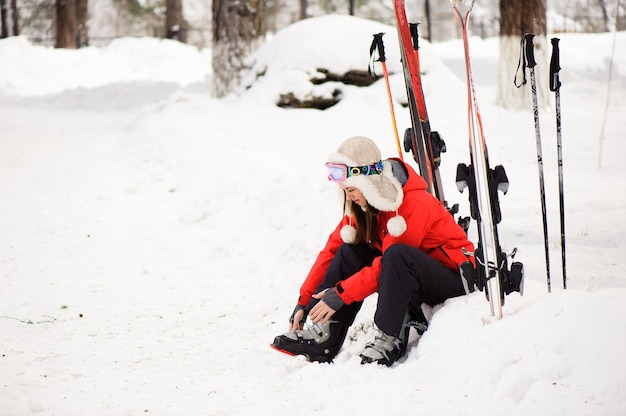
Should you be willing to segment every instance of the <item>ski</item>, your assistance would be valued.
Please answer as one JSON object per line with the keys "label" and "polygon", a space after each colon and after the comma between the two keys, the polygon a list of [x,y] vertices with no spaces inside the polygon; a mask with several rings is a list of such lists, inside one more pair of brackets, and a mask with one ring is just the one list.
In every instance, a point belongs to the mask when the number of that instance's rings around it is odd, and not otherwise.
{"label": "ski", "polygon": [[404,135],[404,152],[411,152],[419,168],[420,174],[426,182],[428,191],[437,197],[442,204],[448,209],[451,214],[455,214],[458,209],[458,205],[449,208],[445,198],[439,168],[441,159],[440,154],[446,151],[445,143],[437,132],[431,130],[429,117],[427,112],[421,79],[419,56],[419,46],[418,33],[416,24],[409,25],[407,20],[404,0],[394,0],[394,5],[397,24],[399,42],[409,109],[412,127],[407,128]]}
{"label": "ski", "polygon": [[475,1],[470,1],[464,16],[459,9],[457,1],[451,0],[453,11],[457,18],[461,27],[464,49],[468,103],[468,122],[469,132],[470,166],[459,164],[457,170],[457,187],[461,192],[468,187],[471,216],[476,220],[478,229],[478,244],[474,256],[476,263],[475,283],[479,289],[485,288],[491,315],[502,319],[505,294],[517,291],[523,294],[523,265],[519,262],[513,262],[509,270],[507,258],[516,256],[516,249],[509,255],[503,252],[500,246],[497,225],[502,220],[498,197],[499,190],[506,194],[509,184],[503,165],[490,169],[487,148],[473,80],[469,48],[468,29],[470,15]]}

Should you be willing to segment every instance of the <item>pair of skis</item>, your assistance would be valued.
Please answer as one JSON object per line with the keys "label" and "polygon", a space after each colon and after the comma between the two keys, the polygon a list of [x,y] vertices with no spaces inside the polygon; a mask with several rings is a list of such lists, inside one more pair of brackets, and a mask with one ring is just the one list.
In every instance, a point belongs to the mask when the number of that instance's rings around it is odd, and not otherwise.
{"label": "pair of skis", "polygon": [[[476,286],[480,291],[484,289],[489,302],[491,315],[501,318],[505,294],[515,291],[523,292],[523,265],[519,262],[513,262],[509,270],[508,259],[515,255],[516,249],[510,255],[503,252],[499,242],[497,226],[501,219],[498,195],[498,190],[506,193],[509,184],[503,166],[490,169],[485,139],[472,76],[468,37],[468,22],[474,2],[472,0],[464,16],[459,10],[456,1],[452,1],[453,10],[460,23],[463,37],[468,95],[468,112],[470,165],[460,164],[457,169],[457,187],[461,192],[468,187],[471,217],[476,221],[478,228],[478,244],[475,252],[466,254],[475,258],[476,269],[462,269],[464,277],[468,280],[470,291]],[[431,131],[422,88],[417,44],[411,35],[411,27],[407,21],[404,0],[394,0],[394,4],[407,94],[412,126],[405,136],[405,151],[411,150],[430,191],[447,207],[439,175],[438,164],[434,160]],[[463,219],[458,222],[467,230],[467,219]]]}

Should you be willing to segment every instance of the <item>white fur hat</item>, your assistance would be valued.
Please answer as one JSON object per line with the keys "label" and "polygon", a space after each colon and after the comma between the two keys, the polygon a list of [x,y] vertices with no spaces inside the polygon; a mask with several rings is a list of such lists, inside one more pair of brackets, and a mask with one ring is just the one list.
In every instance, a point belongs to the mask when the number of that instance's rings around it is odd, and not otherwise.
{"label": "white fur hat", "polygon": [[[350,176],[341,182],[344,186],[354,187],[360,190],[369,204],[380,211],[397,211],[403,200],[403,193],[402,186],[393,174],[391,164],[386,161],[382,161],[383,169],[379,174],[366,175],[362,174]],[[343,142],[335,153],[331,154],[327,160],[331,163],[343,164],[349,167],[369,166],[381,162],[381,154],[379,149],[373,141],[365,137],[357,136],[348,139]],[[395,216],[388,221],[387,226],[389,233],[394,236],[400,236],[406,229],[406,223],[403,217],[396,212]],[[355,228],[350,225],[342,227],[341,234],[343,241],[347,243],[352,243],[356,234]],[[350,204],[346,200],[346,214],[352,214],[349,210]]]}

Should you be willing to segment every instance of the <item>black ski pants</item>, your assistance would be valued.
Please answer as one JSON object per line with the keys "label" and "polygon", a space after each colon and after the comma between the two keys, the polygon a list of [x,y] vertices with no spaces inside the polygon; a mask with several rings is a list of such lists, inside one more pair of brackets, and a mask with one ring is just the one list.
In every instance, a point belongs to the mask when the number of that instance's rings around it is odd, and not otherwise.
{"label": "black ski pants", "polygon": [[[407,245],[398,244],[387,248],[381,259],[382,268],[379,277],[378,300],[374,321],[378,328],[388,335],[397,337],[400,333],[406,312],[421,311],[421,304],[425,303],[432,306],[444,302],[446,299],[466,294],[459,273],[447,268],[420,250]],[[316,293],[328,288],[332,288],[339,282],[346,279],[363,268],[371,265],[375,257],[381,255],[380,251],[373,249],[366,244],[342,244],[332,260],[322,283],[318,286]],[[340,322],[344,336],[361,307],[362,302],[355,302],[340,308],[331,319]],[[306,308],[307,312],[319,301],[313,298]],[[416,317],[422,312],[410,313]]]}
{"label": "black ski pants", "polygon": [[[397,337],[400,333],[406,312],[418,310],[423,302],[431,306],[442,303],[447,299],[466,294],[459,272],[449,269],[419,249],[407,245],[397,244],[388,248],[382,256],[382,267],[379,277],[378,302],[374,320],[378,328],[386,334]],[[413,311],[412,316],[418,315]]]}
{"label": "black ski pants", "polygon": [[[381,254],[379,250],[373,249],[366,244],[347,244],[343,243],[339,248],[330,264],[323,281],[317,288],[316,294],[328,288],[332,288],[341,281],[346,279],[361,270],[363,267],[370,266],[375,258]],[[353,322],[362,305],[362,302],[355,302],[349,305],[345,305],[333,314],[331,319],[339,322],[346,333],[348,328]],[[319,300],[313,298],[307,306],[305,310],[310,311]]]}

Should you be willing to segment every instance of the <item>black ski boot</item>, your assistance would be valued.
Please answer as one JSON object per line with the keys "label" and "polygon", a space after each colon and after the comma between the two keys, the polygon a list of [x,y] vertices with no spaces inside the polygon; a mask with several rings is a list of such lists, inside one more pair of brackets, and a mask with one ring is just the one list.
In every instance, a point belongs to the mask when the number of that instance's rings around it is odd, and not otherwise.
{"label": "black ski boot", "polygon": [[326,362],[331,362],[340,350],[347,332],[348,327],[344,327],[340,322],[331,320],[323,324],[322,323],[312,324],[302,330],[295,330],[276,337],[271,345],[272,348],[291,355],[301,355],[306,356],[309,361]]}

